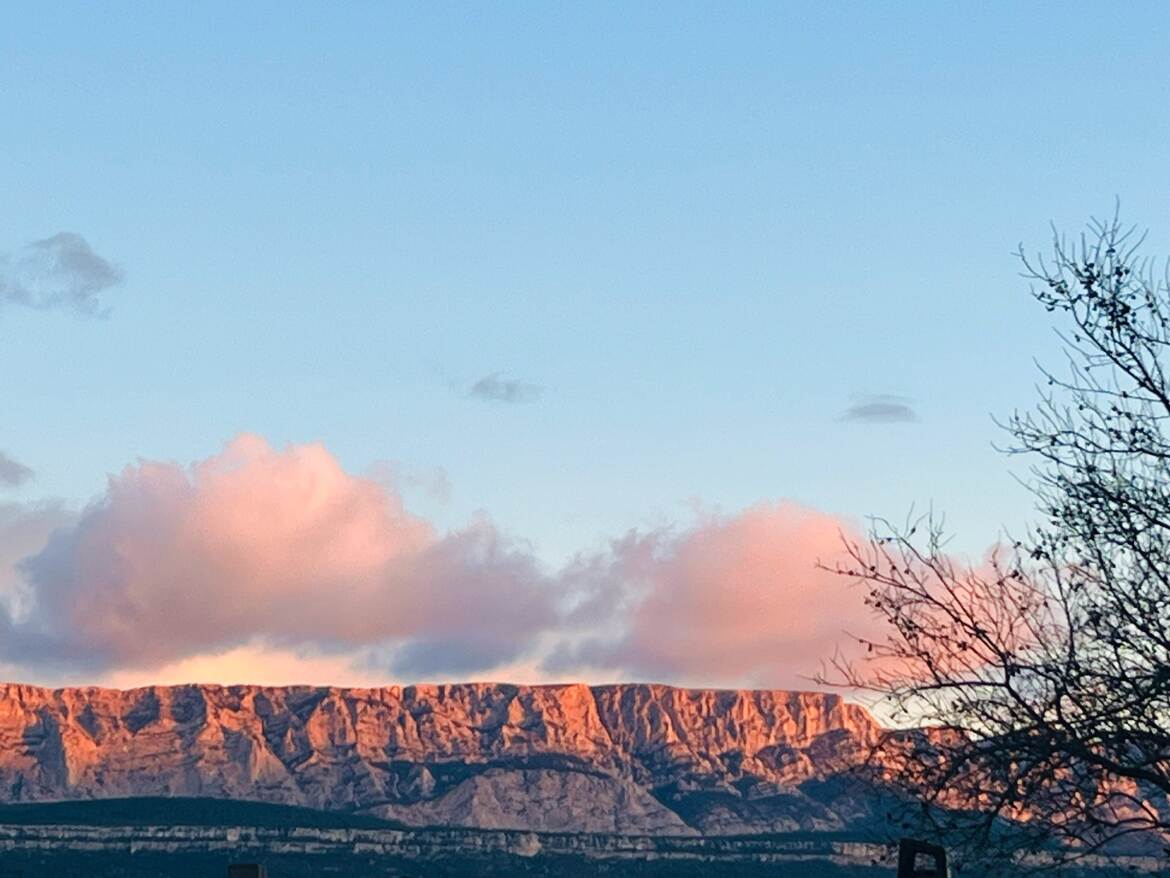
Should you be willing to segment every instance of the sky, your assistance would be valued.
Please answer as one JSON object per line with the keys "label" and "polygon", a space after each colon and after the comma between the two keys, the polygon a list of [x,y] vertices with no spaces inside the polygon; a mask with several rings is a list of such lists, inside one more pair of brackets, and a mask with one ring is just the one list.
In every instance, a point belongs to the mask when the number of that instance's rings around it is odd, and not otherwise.
{"label": "sky", "polygon": [[913,509],[944,513],[954,552],[974,558],[1032,517],[1023,463],[997,453],[995,418],[1032,403],[1037,360],[1060,363],[1049,316],[1031,300],[1013,254],[1113,211],[1149,230],[1151,254],[1170,255],[1170,13],[1162,3],[1131,3],[1115,16],[1090,3],[776,3],[626,4],[13,4],[0,36],[0,669],[7,678],[50,684],[202,681],[377,683],[445,679],[649,679],[686,685],[802,687],[847,632],[871,630],[856,590],[815,568],[876,515],[901,521]]}

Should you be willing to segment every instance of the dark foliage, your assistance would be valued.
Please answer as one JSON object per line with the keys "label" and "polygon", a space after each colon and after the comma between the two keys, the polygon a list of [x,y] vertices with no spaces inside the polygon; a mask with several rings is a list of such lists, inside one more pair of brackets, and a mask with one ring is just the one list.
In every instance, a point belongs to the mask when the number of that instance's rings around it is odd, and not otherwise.
{"label": "dark foliage", "polygon": [[322,829],[388,829],[403,828],[403,824],[370,816],[259,802],[193,797],[137,797],[81,801],[0,805],[0,825],[52,825],[136,827],[149,826],[181,826],[204,827],[246,826],[268,828],[299,827]]}
{"label": "dark foliage", "polygon": [[[825,861],[774,863],[591,860],[583,857],[545,856],[532,858],[500,854],[453,854],[441,858],[422,860],[392,856],[271,856],[262,858],[270,878],[313,878],[359,876],[371,878],[595,878],[795,878],[888,878],[890,870],[877,867],[844,867]],[[121,855],[74,852],[29,852],[4,855],[0,878],[6,869],[30,878],[35,875],[52,875],[58,878],[224,878],[232,858],[212,855],[178,856],[149,854]]]}

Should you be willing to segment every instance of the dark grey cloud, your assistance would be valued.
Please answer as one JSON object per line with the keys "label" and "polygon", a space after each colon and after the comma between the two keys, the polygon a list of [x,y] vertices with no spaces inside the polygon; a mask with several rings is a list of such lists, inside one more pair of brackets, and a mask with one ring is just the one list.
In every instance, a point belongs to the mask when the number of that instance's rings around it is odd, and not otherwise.
{"label": "dark grey cloud", "polygon": [[536,401],[543,394],[543,388],[539,385],[501,377],[499,373],[493,373],[476,381],[467,391],[469,397],[491,402],[512,403],[520,403]]}
{"label": "dark grey cloud", "polygon": [[458,636],[410,641],[398,650],[390,663],[391,672],[404,678],[423,679],[436,675],[468,675],[501,666],[520,657],[533,647],[524,636],[508,637],[477,636],[473,630]]}
{"label": "dark grey cloud", "polygon": [[33,470],[23,464],[0,451],[0,488],[9,487],[18,487],[31,480],[34,476]]}
{"label": "dark grey cloud", "polygon": [[[13,611],[21,611],[29,597],[22,571],[23,560],[43,549],[53,532],[68,525],[75,519],[75,515],[58,502],[49,501],[36,503],[0,503],[0,632],[7,618],[6,606]],[[0,636],[0,651],[5,651],[11,639]]]}
{"label": "dark grey cloud", "polygon": [[842,421],[870,423],[904,423],[915,422],[919,420],[917,413],[912,406],[912,400],[903,396],[884,394],[857,397],[854,403],[840,416]]}
{"label": "dark grey cloud", "polygon": [[102,293],[122,282],[124,275],[120,268],[95,252],[81,235],[71,232],[60,232],[48,238],[31,242],[0,261],[0,304],[19,305],[40,310],[67,308],[88,316],[102,316],[106,311],[99,298]]}

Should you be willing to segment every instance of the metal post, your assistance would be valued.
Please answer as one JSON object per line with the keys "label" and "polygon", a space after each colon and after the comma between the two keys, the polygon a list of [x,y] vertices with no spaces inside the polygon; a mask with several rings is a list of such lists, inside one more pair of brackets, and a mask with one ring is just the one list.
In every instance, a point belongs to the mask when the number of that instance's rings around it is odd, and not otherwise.
{"label": "metal post", "polygon": [[897,878],[949,878],[946,850],[942,847],[918,840],[903,838],[899,844],[899,854]]}

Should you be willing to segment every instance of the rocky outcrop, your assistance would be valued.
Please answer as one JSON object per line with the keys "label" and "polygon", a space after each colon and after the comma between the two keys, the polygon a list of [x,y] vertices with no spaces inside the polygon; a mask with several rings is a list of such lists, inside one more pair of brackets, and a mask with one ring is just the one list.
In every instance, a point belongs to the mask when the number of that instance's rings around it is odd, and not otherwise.
{"label": "rocky outcrop", "polygon": [[834,695],[802,692],[690,690],[653,685],[583,686],[441,685],[360,689],[191,685],[122,690],[92,688],[50,689],[0,684],[0,802],[135,796],[203,796],[246,799],[368,813],[413,824],[548,831],[676,835],[842,828],[865,812],[864,803],[825,795],[830,780],[858,758],[881,730],[865,710]]}

